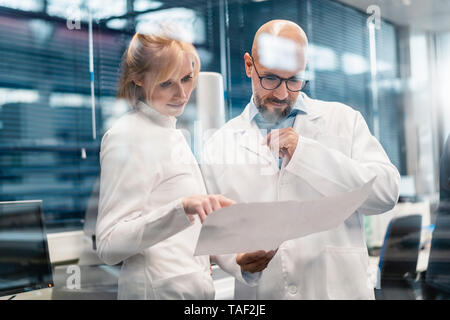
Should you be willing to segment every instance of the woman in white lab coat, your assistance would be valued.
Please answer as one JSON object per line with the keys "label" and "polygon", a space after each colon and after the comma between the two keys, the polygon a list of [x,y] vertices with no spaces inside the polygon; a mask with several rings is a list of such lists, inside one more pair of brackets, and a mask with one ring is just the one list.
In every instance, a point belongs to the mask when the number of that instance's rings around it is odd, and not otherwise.
{"label": "woman in white lab coat", "polygon": [[118,299],[214,299],[214,288],[211,276],[209,256],[193,256],[201,225],[207,215],[222,207],[230,205],[232,201],[220,195],[207,195],[199,168],[194,157],[181,132],[176,129],[176,116],[181,115],[193,89],[200,67],[200,62],[194,47],[190,44],[163,36],[135,34],[124,57],[118,97],[125,99],[134,109],[117,121],[104,135],[101,146],[101,177],[99,211],[96,228],[98,255],[105,263],[113,265],[122,262],[119,284]]}

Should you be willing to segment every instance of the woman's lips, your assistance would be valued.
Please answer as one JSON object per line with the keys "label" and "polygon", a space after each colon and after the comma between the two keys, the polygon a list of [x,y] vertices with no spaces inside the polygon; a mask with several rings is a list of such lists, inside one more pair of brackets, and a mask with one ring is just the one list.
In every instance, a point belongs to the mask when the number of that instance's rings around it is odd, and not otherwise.
{"label": "woman's lips", "polygon": [[166,104],[171,107],[178,108],[183,107],[185,104],[185,102],[181,103],[176,103]]}

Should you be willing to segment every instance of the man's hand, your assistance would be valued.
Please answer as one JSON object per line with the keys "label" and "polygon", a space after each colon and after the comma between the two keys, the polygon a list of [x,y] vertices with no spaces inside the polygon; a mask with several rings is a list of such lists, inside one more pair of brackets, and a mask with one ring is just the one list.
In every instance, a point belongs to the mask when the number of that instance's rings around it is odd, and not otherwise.
{"label": "man's hand", "polygon": [[263,144],[267,144],[270,149],[274,152],[276,152],[280,157],[284,157],[288,156],[289,161],[294,153],[297,146],[299,135],[293,128],[289,127],[288,128],[276,129],[272,130],[265,138]]}
{"label": "man's hand", "polygon": [[273,257],[276,253],[278,249],[276,250],[272,250],[267,252],[262,250],[254,252],[237,254],[236,261],[238,265],[240,265],[242,271],[247,271],[252,273],[259,272],[265,269]]}

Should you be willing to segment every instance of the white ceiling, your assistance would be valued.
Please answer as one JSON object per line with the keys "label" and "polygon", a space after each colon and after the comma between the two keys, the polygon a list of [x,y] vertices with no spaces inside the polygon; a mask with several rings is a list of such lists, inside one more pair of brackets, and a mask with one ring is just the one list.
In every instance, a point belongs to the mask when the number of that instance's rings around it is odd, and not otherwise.
{"label": "white ceiling", "polygon": [[436,32],[450,31],[450,0],[335,0],[356,8],[364,12],[371,5],[376,5],[380,7],[381,17],[398,25],[411,26],[421,29]]}

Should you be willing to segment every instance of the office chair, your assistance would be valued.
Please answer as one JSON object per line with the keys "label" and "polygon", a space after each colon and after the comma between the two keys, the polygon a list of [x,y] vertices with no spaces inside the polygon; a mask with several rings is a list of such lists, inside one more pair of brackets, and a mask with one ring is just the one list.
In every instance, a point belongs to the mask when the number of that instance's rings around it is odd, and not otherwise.
{"label": "office chair", "polygon": [[436,214],[435,229],[433,233],[430,251],[428,266],[426,273],[426,280],[424,286],[425,299],[443,299],[450,300],[450,134],[448,134],[440,162],[440,200],[438,209]]}
{"label": "office chair", "polygon": [[418,281],[416,270],[418,258],[420,241],[422,217],[418,214],[410,215],[393,218],[387,229],[383,245],[381,249],[379,266],[380,272],[380,282],[381,290],[376,291],[376,298],[384,300],[414,300],[418,298],[417,290],[420,288],[420,281]]}
{"label": "office chair", "polygon": [[437,214],[437,216],[435,224],[436,226],[432,236],[428,266],[426,273],[425,281],[423,285],[423,291],[424,299],[431,300],[450,300],[450,201],[441,201]]}

